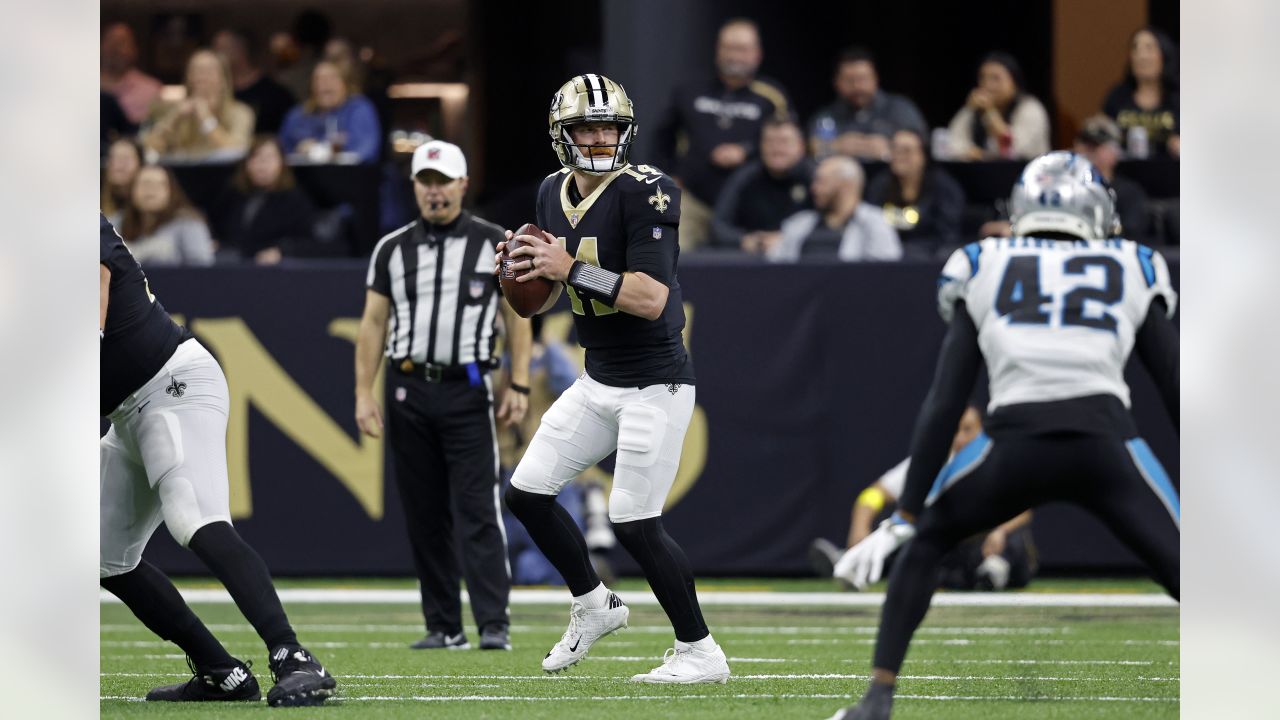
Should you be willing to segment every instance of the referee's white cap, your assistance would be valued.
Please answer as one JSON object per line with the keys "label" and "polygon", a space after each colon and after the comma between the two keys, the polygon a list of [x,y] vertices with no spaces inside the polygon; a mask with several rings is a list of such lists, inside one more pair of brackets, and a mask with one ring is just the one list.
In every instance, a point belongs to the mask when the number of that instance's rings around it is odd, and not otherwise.
{"label": "referee's white cap", "polygon": [[467,175],[467,165],[465,157],[461,149],[456,145],[438,140],[433,140],[419,146],[414,152],[411,165],[411,177],[415,177],[424,170],[435,170],[450,178],[456,179]]}

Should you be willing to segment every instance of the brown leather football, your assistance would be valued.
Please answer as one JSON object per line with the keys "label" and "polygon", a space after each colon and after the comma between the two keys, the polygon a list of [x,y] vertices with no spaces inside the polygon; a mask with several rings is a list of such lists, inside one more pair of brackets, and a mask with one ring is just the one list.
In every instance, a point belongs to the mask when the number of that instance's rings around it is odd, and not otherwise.
{"label": "brown leather football", "polygon": [[527,262],[528,258],[522,257],[512,259],[509,253],[526,244],[517,237],[524,235],[542,238],[542,230],[532,223],[526,223],[518,229],[508,242],[502,256],[499,278],[503,294],[509,304],[521,317],[530,318],[539,311],[549,298],[554,288],[553,283],[545,278],[537,278],[524,282],[519,282],[515,279],[529,273],[528,269],[515,270],[511,269],[512,264]]}

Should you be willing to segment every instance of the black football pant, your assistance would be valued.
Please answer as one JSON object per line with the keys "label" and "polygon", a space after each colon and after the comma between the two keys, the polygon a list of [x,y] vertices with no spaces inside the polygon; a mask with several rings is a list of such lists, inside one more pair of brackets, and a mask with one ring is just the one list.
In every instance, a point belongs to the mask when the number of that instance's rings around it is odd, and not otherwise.
{"label": "black football pant", "polygon": [[452,634],[462,631],[459,554],[476,624],[481,628],[491,624],[507,625],[510,578],[505,535],[499,510],[495,426],[488,384],[470,385],[467,380],[430,382],[388,371],[386,409],[388,439],[392,449],[393,465],[422,594],[422,607],[427,629]]}
{"label": "black football pant", "polygon": [[939,580],[939,560],[967,537],[999,525],[1027,509],[1055,500],[1076,503],[1098,518],[1147,565],[1156,580],[1176,599],[1180,596],[1180,506],[1176,490],[1144,441],[1094,435],[1066,434],[1013,437],[994,441],[982,433],[944,468],[930,495],[933,501],[917,518],[917,536],[901,549],[891,573],[874,655],[874,667],[898,673],[911,637],[924,618]]}

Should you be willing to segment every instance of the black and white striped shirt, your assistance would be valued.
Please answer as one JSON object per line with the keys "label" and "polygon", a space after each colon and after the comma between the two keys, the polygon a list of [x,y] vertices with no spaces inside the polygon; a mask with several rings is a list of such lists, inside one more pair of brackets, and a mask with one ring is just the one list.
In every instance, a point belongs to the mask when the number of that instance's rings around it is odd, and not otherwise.
{"label": "black and white striped shirt", "polygon": [[500,299],[493,263],[496,244],[505,238],[502,228],[464,211],[451,223],[436,226],[420,218],[382,238],[373,251],[367,277],[367,288],[390,298],[391,306],[385,355],[395,363],[409,358],[416,364],[460,365],[490,360],[494,350],[496,316]]}

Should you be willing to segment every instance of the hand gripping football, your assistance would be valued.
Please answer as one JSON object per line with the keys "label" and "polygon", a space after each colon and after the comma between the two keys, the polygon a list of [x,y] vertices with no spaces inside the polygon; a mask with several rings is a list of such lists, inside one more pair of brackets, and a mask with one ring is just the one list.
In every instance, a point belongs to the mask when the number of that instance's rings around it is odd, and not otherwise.
{"label": "hand gripping football", "polygon": [[530,318],[547,302],[554,288],[553,282],[541,277],[519,283],[516,279],[528,273],[529,269],[513,270],[511,265],[528,261],[524,256],[512,259],[510,253],[525,244],[518,236],[527,235],[542,239],[542,230],[532,223],[526,223],[517,230],[511,239],[507,241],[505,250],[502,255],[499,277],[503,296],[520,317]]}

